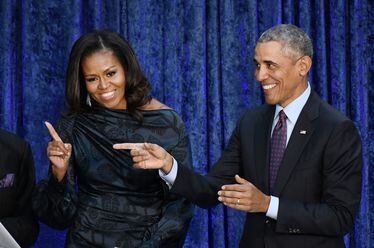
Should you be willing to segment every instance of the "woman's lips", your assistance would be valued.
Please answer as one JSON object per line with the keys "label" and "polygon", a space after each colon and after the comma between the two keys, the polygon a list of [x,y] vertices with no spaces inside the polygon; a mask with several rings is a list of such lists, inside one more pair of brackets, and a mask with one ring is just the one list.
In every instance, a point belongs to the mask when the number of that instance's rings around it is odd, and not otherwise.
{"label": "woman's lips", "polygon": [[115,90],[112,91],[103,93],[102,93],[99,95],[100,97],[103,101],[107,101],[113,99],[115,96]]}

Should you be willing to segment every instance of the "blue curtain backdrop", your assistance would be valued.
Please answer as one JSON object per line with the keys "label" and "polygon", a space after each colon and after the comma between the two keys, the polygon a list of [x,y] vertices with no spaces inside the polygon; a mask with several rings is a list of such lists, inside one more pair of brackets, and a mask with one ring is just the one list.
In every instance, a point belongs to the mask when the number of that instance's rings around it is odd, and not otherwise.
{"label": "blue curtain backdrop", "polygon": [[[153,86],[153,96],[175,109],[186,123],[191,139],[195,171],[205,174],[219,157],[238,119],[245,109],[261,104],[263,100],[261,90],[254,78],[253,51],[257,39],[264,30],[278,23],[294,23],[308,32],[313,40],[315,54],[310,81],[314,89],[328,102],[354,120],[361,133],[364,150],[364,158],[362,202],[354,229],[346,238],[347,247],[374,247],[374,241],[374,183],[374,145],[372,140],[374,136],[373,33],[373,0],[332,1],[280,0],[265,1],[243,0],[182,0],[160,1],[133,0],[93,1],[65,0],[61,1],[41,0],[10,1],[2,0],[0,10],[0,126],[25,138],[32,146],[39,180],[47,176],[48,159],[45,152],[49,136],[43,122],[48,119],[55,124],[64,108],[64,77],[68,55],[74,41],[82,34],[94,29],[110,29],[118,32],[128,39],[135,50],[143,69]],[[184,247],[237,247],[244,214],[220,206],[207,210],[197,208]],[[35,247],[63,247],[64,233],[42,226],[40,236]]]}

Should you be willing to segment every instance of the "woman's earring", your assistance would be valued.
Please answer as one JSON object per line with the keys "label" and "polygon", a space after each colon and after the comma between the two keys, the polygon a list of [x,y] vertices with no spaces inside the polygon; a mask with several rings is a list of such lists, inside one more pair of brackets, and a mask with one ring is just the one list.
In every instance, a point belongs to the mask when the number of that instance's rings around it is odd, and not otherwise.
{"label": "woman's earring", "polygon": [[88,95],[87,93],[86,104],[87,105],[90,107],[91,107],[91,101],[89,93]]}

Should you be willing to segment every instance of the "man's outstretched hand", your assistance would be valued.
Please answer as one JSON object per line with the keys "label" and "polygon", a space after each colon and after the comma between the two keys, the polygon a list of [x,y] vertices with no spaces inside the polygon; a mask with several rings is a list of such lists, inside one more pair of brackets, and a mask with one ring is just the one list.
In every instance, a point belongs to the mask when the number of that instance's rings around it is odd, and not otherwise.
{"label": "man's outstretched hand", "polygon": [[254,213],[263,212],[261,213],[266,213],[268,210],[270,202],[270,196],[264,194],[256,187],[253,184],[237,175],[235,177],[237,184],[223,185],[221,189],[218,193],[218,200],[228,207],[247,212]]}

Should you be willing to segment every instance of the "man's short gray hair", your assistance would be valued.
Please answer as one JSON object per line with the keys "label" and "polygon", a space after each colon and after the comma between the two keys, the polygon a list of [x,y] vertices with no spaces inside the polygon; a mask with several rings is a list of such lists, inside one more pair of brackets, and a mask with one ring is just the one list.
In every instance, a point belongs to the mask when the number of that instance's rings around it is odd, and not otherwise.
{"label": "man's short gray hair", "polygon": [[307,33],[301,29],[294,25],[290,24],[281,24],[271,28],[267,30],[262,34],[258,40],[258,43],[270,42],[271,41],[276,41],[281,43],[283,47],[282,50],[285,55],[291,56],[297,59],[302,56],[306,56],[313,57],[313,47],[312,42]]}

